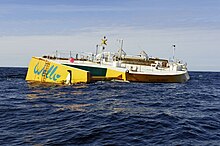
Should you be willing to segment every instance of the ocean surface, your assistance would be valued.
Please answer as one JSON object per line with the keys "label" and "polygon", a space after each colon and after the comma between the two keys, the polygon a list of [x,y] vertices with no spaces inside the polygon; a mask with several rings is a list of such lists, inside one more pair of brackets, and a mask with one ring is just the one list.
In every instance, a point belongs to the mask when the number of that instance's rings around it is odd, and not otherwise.
{"label": "ocean surface", "polygon": [[50,84],[28,83],[25,80],[27,68],[0,68],[0,145],[35,145],[37,146],[46,145],[118,145],[124,146],[128,145],[132,146],[139,145],[169,145],[193,145],[205,145],[209,146],[216,145],[220,145],[220,72],[190,72],[191,79],[186,83],[181,84],[177,83],[164,84],[160,83],[134,83],[112,82],[99,82],[88,84],[79,84],[71,86],[65,86]]}

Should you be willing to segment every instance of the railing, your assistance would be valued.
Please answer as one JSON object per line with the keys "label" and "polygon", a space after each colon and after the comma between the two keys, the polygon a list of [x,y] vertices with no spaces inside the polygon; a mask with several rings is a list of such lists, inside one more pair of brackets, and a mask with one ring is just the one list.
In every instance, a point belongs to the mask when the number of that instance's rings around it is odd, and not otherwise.
{"label": "railing", "polygon": [[95,55],[96,54],[91,53],[81,52],[77,52],[77,53],[74,51],[57,51],[56,49],[56,51],[51,54],[52,55],[44,56],[44,58],[55,59],[66,59],[73,58],[77,60],[93,60]]}
{"label": "railing", "polygon": [[70,58],[74,58],[76,60],[89,61],[101,63],[106,62],[112,62],[114,54],[113,54],[109,52],[102,52],[98,54],[83,52],[67,51],[56,51],[51,54],[53,55],[45,56],[42,57],[46,58],[51,59],[68,60]]}

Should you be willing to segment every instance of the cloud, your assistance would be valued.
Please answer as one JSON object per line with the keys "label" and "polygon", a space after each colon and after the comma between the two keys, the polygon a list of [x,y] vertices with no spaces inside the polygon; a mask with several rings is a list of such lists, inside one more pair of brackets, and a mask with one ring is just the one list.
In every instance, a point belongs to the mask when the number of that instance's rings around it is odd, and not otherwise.
{"label": "cloud", "polygon": [[21,11],[38,12],[55,13],[64,13],[81,12],[94,12],[111,11],[115,11],[113,12],[122,11],[131,11],[142,10],[139,8],[128,8],[120,6],[111,6],[105,5],[107,6],[92,5],[88,6],[80,5],[82,6],[72,5],[66,5],[62,4],[58,5],[40,5],[42,6],[36,5],[26,5],[28,4],[21,5],[17,4],[13,4],[11,5],[2,5],[0,6],[1,10],[0,12],[10,12]]}
{"label": "cloud", "polygon": [[220,25],[220,15],[214,15],[220,12],[220,9],[217,9],[215,5],[210,5],[206,8],[204,5],[195,5],[195,3],[189,6],[185,4],[183,6],[176,2],[177,6],[169,6],[169,4],[163,2],[158,4],[141,0],[140,2],[130,1],[126,2],[126,4],[122,3],[118,4],[103,3],[95,5],[94,2],[87,4],[82,2],[77,4],[73,3],[70,4],[61,2],[52,4],[47,4],[35,5],[34,3],[22,4],[17,3],[0,5],[0,29],[1,27],[0,34],[13,36],[14,35],[67,35],[74,30],[79,30],[91,27],[119,27],[123,26],[130,27],[141,27],[147,29],[163,29],[180,28],[178,29],[191,28],[195,29],[200,28],[213,29],[219,29]]}
{"label": "cloud", "polygon": [[[14,36],[0,37],[0,46],[1,50],[0,59],[0,66],[27,66],[32,55],[33,56],[40,56],[46,54],[51,54],[55,52],[55,50],[63,51],[86,52],[95,52],[95,46],[100,43],[100,39],[106,34],[108,41],[107,51],[116,52],[119,46],[117,39],[124,39],[124,50],[129,54],[135,55],[144,50],[151,56],[157,57],[168,58],[172,56],[172,44],[176,44],[176,57],[183,60],[188,63],[189,70],[218,70],[218,64],[220,61],[219,55],[218,55],[220,43],[217,38],[220,38],[220,31],[209,30],[191,29],[154,29],[156,30],[122,26],[124,27],[103,27],[101,28],[97,27],[81,29],[70,35],[46,35],[24,36]],[[9,57],[16,58],[20,58],[15,62],[7,61]]]}
{"label": "cloud", "polygon": [[[171,45],[175,43],[177,46],[177,50],[176,54],[178,58],[182,58],[188,62],[190,69],[196,68],[196,65],[203,64],[205,69],[208,65],[216,64],[216,62],[220,62],[218,53],[220,44],[218,38],[220,38],[220,33],[219,29],[220,23],[220,15],[217,15],[220,11],[217,4],[218,1],[213,2],[196,2],[186,1],[189,3],[175,2],[174,5],[170,5],[172,1],[168,1],[157,0],[161,3],[149,2],[144,0],[136,1],[124,1],[124,3],[109,2],[99,1],[102,3],[97,5],[93,2],[89,1],[89,5],[84,2],[65,3],[61,2],[36,4],[27,0],[28,3],[1,3],[0,8],[0,48],[1,52],[0,57],[0,65],[6,65],[13,66],[17,64],[22,65],[27,65],[31,56],[35,55],[40,56],[45,53],[53,52],[55,49],[80,50],[91,52],[103,36],[107,34],[108,40],[108,49],[111,51],[116,51],[118,47],[116,39],[120,38],[124,39],[124,47],[129,54],[135,54],[142,50],[144,50],[153,56],[169,58],[172,54],[172,49]],[[9,56],[20,57],[19,61],[11,62],[6,61]]]}

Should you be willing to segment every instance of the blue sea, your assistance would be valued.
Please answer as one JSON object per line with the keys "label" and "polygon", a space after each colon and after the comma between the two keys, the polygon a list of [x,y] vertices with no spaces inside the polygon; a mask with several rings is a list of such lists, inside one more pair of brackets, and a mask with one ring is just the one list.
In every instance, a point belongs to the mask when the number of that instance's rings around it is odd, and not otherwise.
{"label": "blue sea", "polygon": [[189,72],[191,79],[185,83],[136,83],[114,82],[99,82],[88,84],[79,84],[71,86],[64,86],[52,84],[34,83],[29,83],[25,81],[27,68],[0,68],[0,145],[34,145],[38,146],[45,145],[116,145],[120,146],[153,145],[169,146],[186,145],[205,145],[209,146],[216,145],[220,145],[220,72]]}

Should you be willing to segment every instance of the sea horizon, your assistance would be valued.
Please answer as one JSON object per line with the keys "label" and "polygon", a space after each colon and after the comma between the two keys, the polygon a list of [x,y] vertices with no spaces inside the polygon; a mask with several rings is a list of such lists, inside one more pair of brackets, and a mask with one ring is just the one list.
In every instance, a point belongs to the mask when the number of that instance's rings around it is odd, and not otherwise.
{"label": "sea horizon", "polygon": [[[220,72],[220,70],[188,70],[188,72]],[[24,68],[28,69],[28,66],[0,66],[0,68]]]}

